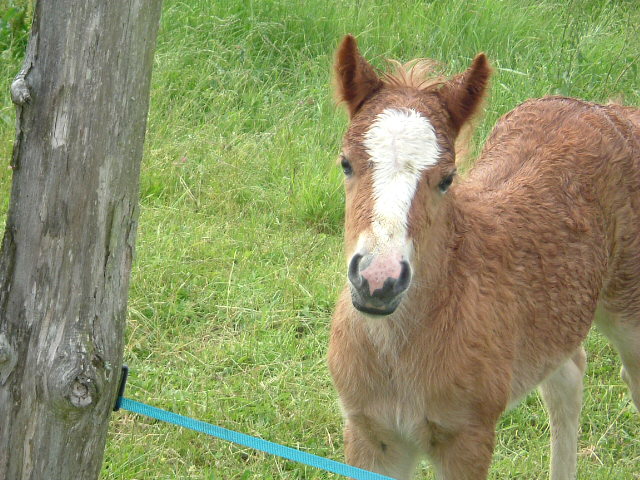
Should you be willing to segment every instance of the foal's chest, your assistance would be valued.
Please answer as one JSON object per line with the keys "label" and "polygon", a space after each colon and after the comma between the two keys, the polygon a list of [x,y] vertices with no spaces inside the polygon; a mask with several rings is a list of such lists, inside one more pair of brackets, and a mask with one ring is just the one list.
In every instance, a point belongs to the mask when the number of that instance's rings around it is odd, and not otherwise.
{"label": "foal's chest", "polygon": [[450,402],[449,399],[456,396],[451,390],[451,386],[440,385],[430,381],[428,372],[418,368],[413,364],[397,359],[378,368],[378,372],[385,375],[373,375],[377,382],[370,384],[368,390],[369,394],[362,397],[357,408],[357,414],[363,414],[382,429],[391,431],[403,439],[412,443],[427,444],[432,443],[433,439],[444,431],[456,430],[461,418],[465,418],[464,406]]}

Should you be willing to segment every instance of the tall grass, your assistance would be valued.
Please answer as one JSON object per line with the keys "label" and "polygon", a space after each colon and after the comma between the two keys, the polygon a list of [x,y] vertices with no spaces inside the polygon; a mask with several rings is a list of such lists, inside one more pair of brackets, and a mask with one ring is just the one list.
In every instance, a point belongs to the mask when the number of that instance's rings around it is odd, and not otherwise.
{"label": "tall grass", "polygon": [[[254,1],[166,0],[154,68],[150,115],[141,182],[141,217],[130,293],[126,359],[131,369],[128,397],[335,459],[342,459],[341,417],[324,359],[332,304],[343,281],[341,176],[335,163],[346,118],[332,99],[330,80],[333,51],[344,32],[357,34],[363,51],[376,67],[384,68],[386,58],[432,57],[446,64],[449,74],[464,69],[478,50],[487,52],[495,71],[485,118],[478,127],[476,138],[479,145],[499,116],[529,97],[558,93],[599,101],[623,97],[626,103],[640,105],[639,61],[640,49],[640,9],[635,1],[578,0],[376,1]],[[333,478],[327,474],[123,412],[114,415],[102,475],[104,479],[208,478],[227,479]],[[596,332],[587,341],[590,363],[586,384],[580,443],[579,473],[581,478],[640,479],[640,420],[618,375],[619,359]],[[538,396],[533,394],[502,420],[491,478],[540,479],[548,473],[548,424]],[[8,164],[13,136],[13,111],[6,88],[0,90],[0,153]],[[6,87],[17,70],[23,45],[13,40],[0,55],[0,77]],[[11,173],[0,168],[1,213],[5,214]],[[433,478],[426,463],[420,475]]]}

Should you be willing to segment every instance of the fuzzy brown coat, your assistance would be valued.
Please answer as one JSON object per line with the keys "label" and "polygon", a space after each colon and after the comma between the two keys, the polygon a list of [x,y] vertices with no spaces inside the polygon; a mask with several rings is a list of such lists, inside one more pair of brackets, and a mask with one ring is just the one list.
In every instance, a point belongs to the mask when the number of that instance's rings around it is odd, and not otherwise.
{"label": "fuzzy brown coat", "polygon": [[[409,478],[421,454],[429,456],[440,480],[486,479],[493,452],[496,422],[504,411],[541,383],[551,415],[555,439],[552,479],[569,479],[575,475],[575,447],[564,424],[577,425],[584,357],[581,345],[593,322],[598,304],[611,313],[602,328],[620,351],[625,368],[624,377],[638,406],[640,397],[640,110],[616,105],[599,105],[569,98],[551,97],[528,101],[500,119],[470,173],[441,196],[432,187],[455,166],[454,144],[458,133],[480,104],[490,72],[484,56],[478,56],[469,70],[449,81],[425,87],[380,80],[359,53],[351,36],[344,39],[337,57],[338,94],[347,105],[352,119],[342,147],[360,178],[347,181],[346,250],[352,253],[358,235],[369,227],[371,184],[362,137],[377,113],[390,106],[417,109],[433,122],[443,152],[440,164],[424,173],[410,211],[409,231],[414,250],[412,261],[413,279],[397,311],[387,317],[363,315],[353,307],[348,285],[342,293],[334,312],[328,361],[346,418],[345,445],[347,462],[398,478]],[[577,384],[565,393],[565,384]]]}

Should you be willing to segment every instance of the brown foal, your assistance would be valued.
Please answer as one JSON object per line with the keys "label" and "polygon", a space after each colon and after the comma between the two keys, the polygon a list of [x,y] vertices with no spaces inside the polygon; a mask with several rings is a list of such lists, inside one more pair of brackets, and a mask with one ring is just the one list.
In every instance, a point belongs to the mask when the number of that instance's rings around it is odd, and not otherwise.
{"label": "brown foal", "polygon": [[329,365],[345,416],[345,452],[348,463],[399,479],[410,478],[421,455],[429,457],[440,480],[487,479],[495,439],[495,428],[500,415],[538,385],[550,415],[552,442],[552,480],[575,479],[578,430],[585,357],[582,345],[600,305],[599,327],[617,349],[624,365],[622,372],[636,406],[640,407],[640,132],[640,110],[616,105],[599,105],[569,98],[552,97],[528,101],[500,119],[471,171],[462,179],[456,179],[455,140],[482,103],[491,71],[484,53],[476,56],[468,70],[450,79],[425,80],[410,70],[379,76],[361,55],[351,35],[341,42],[336,59],[337,93],[351,115],[343,144],[341,163],[345,173],[348,282],[336,306],[330,340]]}

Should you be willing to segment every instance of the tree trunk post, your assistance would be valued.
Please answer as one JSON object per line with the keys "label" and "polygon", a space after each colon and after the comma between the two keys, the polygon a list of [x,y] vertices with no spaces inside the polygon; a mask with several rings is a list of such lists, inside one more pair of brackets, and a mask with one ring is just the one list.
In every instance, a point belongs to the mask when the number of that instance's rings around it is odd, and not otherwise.
{"label": "tree trunk post", "polygon": [[127,293],[137,225],[139,176],[148,107],[151,71],[162,0],[38,0],[24,66],[10,88],[17,111],[17,130],[12,161],[13,179],[9,211],[0,257],[0,480],[37,479],[96,479],[100,471],[109,419],[114,404],[122,363]]}

